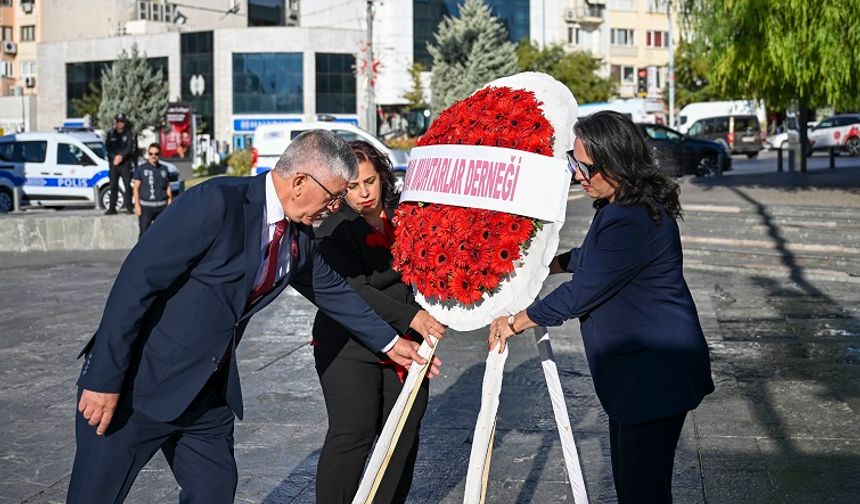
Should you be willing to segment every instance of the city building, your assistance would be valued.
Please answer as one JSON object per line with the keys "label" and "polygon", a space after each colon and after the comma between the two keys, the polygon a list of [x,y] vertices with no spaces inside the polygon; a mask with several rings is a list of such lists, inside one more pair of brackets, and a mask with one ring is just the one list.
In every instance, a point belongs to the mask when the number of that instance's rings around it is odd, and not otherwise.
{"label": "city building", "polygon": [[[154,67],[161,69],[169,86],[171,100],[190,103],[197,118],[197,132],[239,148],[246,146],[256,124],[275,121],[311,120],[323,115],[364,125],[367,115],[366,85],[372,78],[375,103],[382,111],[401,109],[411,85],[410,69],[415,62],[425,65],[424,85],[429,97],[429,72],[432,62],[427,47],[444,16],[458,16],[460,0],[404,0],[373,2],[373,61],[369,56],[366,0],[185,0],[181,2],[149,0],[0,0],[0,23],[3,27],[4,46],[1,93],[12,98],[0,98],[0,127],[18,129],[49,129],[78,114],[73,103],[99,87],[102,70],[111,64],[122,50],[137,45]],[[647,97],[661,100],[668,73],[668,21],[665,0],[485,0],[493,12],[506,25],[512,43],[527,38],[540,45],[560,43],[568,50],[586,50],[601,60],[601,73],[617,82],[619,97],[638,97],[637,74],[643,68],[647,73]]]}
{"label": "city building", "polygon": [[[617,86],[618,94],[621,98],[641,97],[640,91],[648,98],[661,99],[668,81],[669,43],[669,21],[667,0],[567,0],[562,12],[553,14],[557,22],[552,33],[557,36],[559,24],[563,25],[564,43],[569,50],[586,50],[602,60],[602,75],[610,77]],[[640,90],[639,81],[639,72],[645,70],[645,90]],[[674,23],[674,36],[677,43],[680,24],[676,16]]]}
{"label": "city building", "polygon": [[37,90],[37,44],[40,40],[41,28],[38,22],[40,6],[32,0],[0,0],[0,35],[2,35],[2,54],[0,54],[0,128],[5,133],[32,129],[36,120],[36,102],[35,97]]}
{"label": "city building", "polygon": [[[102,70],[112,64],[121,51],[136,45],[146,56],[153,68],[161,70],[167,82],[171,101],[190,103],[197,120],[197,134],[232,144],[233,148],[245,148],[257,124],[271,122],[314,120],[321,115],[352,123],[358,123],[358,104],[364,88],[354,71],[363,31],[340,28],[309,28],[296,26],[298,2],[251,0],[234,3],[225,1],[220,10],[212,7],[213,2],[187,0],[181,3],[139,0],[134,2],[114,0],[86,1],[55,2],[63,9],[42,13],[44,29],[52,33],[38,45],[40,88],[38,96],[38,124],[41,130],[59,126],[65,119],[81,115],[74,109],[74,101],[99,88]],[[118,4],[123,8],[90,29],[81,28],[85,21],[55,28],[56,16],[72,18],[77,11],[67,4],[89,9],[98,4],[105,8]]]}

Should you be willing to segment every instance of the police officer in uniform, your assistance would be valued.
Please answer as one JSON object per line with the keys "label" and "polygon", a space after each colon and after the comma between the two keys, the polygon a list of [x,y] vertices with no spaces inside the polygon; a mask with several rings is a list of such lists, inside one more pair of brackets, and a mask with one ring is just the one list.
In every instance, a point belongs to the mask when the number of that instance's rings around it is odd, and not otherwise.
{"label": "police officer in uniform", "polygon": [[124,114],[120,113],[115,116],[115,127],[110,130],[107,137],[106,146],[110,165],[109,170],[109,181],[110,199],[108,208],[104,215],[117,214],[116,208],[119,177],[122,177],[125,189],[124,205],[130,214],[132,210],[132,201],[129,193],[131,173],[135,154],[135,139],[132,131],[128,124]]}
{"label": "police officer in uniform", "polygon": [[146,231],[151,224],[172,201],[172,194],[169,179],[169,172],[166,166],[159,162],[160,148],[159,144],[151,143],[147,150],[146,161],[135,168],[132,177],[132,182],[134,202],[134,212],[139,218],[140,237]]}

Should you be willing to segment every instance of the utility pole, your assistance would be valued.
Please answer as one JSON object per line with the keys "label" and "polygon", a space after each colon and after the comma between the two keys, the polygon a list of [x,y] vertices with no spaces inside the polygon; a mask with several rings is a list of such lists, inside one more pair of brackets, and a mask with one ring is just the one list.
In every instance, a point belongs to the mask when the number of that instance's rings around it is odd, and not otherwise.
{"label": "utility pole", "polygon": [[669,55],[668,71],[669,91],[669,128],[675,128],[675,86],[674,63],[674,27],[672,7],[672,0],[667,0],[667,9],[669,24],[668,35],[669,41],[668,45]]}
{"label": "utility pole", "polygon": [[377,125],[376,110],[374,90],[375,80],[375,70],[373,44],[373,6],[374,0],[366,0],[367,18],[367,25],[366,29],[367,45],[367,64],[366,69],[367,73],[366,94],[367,116],[366,129],[371,135],[376,136],[377,132]]}

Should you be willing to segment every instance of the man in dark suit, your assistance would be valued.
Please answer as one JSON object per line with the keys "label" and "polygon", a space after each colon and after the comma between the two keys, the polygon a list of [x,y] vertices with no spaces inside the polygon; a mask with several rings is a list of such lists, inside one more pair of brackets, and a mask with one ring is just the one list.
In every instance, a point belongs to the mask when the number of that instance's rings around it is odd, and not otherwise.
{"label": "man in dark suit", "polygon": [[[69,503],[118,503],[124,500],[137,474],[158,449],[162,450],[182,489],[181,503],[232,503],[238,479],[233,450],[233,416],[243,417],[243,405],[235,350],[252,315],[270,303],[289,283],[331,317],[351,329],[364,344],[404,365],[425,362],[417,353],[418,344],[398,337],[324,261],[316,251],[311,224],[328,212],[338,210],[347,184],[357,171],[357,160],[347,145],[331,132],[314,130],[295,138],[271,172],[252,178],[219,178],[192,188],[173,203],[128,255],[111,290],[100,326],[82,352],[85,358],[79,380],[79,400],[76,427],[77,450],[68,493]],[[430,375],[438,374],[438,360],[434,360]]]}

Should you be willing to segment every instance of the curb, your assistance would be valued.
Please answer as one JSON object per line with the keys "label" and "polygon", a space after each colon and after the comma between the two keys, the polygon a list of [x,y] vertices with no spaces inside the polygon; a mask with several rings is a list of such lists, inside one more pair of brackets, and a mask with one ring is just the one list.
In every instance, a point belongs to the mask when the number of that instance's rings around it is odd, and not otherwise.
{"label": "curb", "polygon": [[86,215],[68,215],[64,216],[50,215],[8,215],[0,219],[0,252],[12,252],[16,253],[93,250],[127,250],[133,247],[137,241],[138,229],[137,217],[130,215],[102,216]]}

